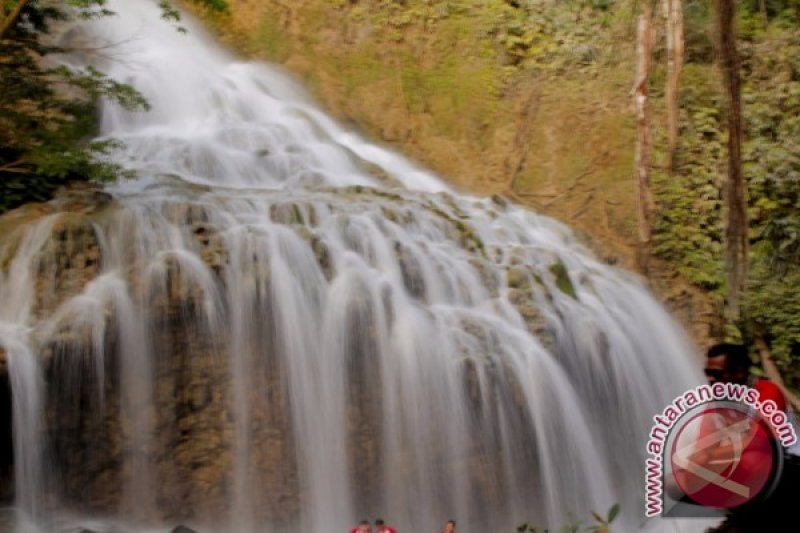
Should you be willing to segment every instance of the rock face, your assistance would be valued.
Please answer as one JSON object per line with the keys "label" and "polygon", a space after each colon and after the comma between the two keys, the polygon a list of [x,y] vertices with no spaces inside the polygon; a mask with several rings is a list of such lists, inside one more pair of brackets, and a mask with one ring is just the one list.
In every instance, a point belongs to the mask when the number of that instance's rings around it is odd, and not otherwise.
{"label": "rock face", "polygon": [[[118,301],[101,300],[101,325],[83,322],[76,315],[93,312],[89,304],[74,300],[82,294],[92,295],[91,282],[97,284],[103,258],[94,227],[119,207],[111,202],[97,202],[97,195],[82,189],[77,196],[69,192],[48,207],[74,209],[58,214],[42,247],[31,260],[35,268],[33,316],[50,325],[40,334],[44,340],[40,348],[47,391],[45,412],[48,441],[55,475],[44,477],[44,489],[68,505],[85,512],[121,512],[127,516],[171,522],[197,518],[211,523],[230,514],[229,504],[235,489],[233,454],[237,453],[233,420],[230,337],[212,334],[200,309],[198,290],[188,281],[178,260],[165,260],[161,286],[149,286],[142,258],[131,261],[123,279],[140,300],[132,304],[146,306],[147,338],[125,337]],[[258,519],[280,523],[296,516],[300,505],[295,450],[280,369],[270,359],[254,360],[251,369],[259,375],[260,394],[270,398],[245,398],[249,415],[250,491],[259,491]],[[202,210],[174,207],[171,214],[192,229],[199,246],[198,256],[218,275],[225,259],[211,228],[202,221]],[[149,354],[152,366],[143,371],[132,367],[126,357]],[[144,439],[136,438],[141,429],[153,436]],[[142,479],[140,467],[152,474]],[[140,378],[127,383],[132,373]]]}
{"label": "rock face", "polygon": [[[303,502],[291,405],[287,390],[285,361],[270,355],[275,349],[275,324],[268,323],[239,349],[259,348],[246,356],[248,397],[237,397],[234,377],[237,342],[231,330],[211,328],[205,310],[207,296],[180,257],[166,257],[155,271],[150,257],[137,255],[125,242],[119,250],[107,239],[114,225],[134,223],[104,192],[78,185],[45,205],[16,210],[0,220],[25,220],[6,236],[7,268],[21,258],[11,255],[32,235],[24,229],[38,228],[40,245],[27,258],[32,276],[31,317],[39,326],[36,335],[45,384],[44,421],[51,472],[44,473],[40,488],[48,497],[82,513],[120,513],[137,519],[164,522],[196,520],[211,524],[228,519],[237,491],[257,494],[255,521],[286,525],[296,520]],[[379,453],[384,443],[381,388],[371,386],[380,376],[375,318],[366,306],[356,312],[350,327],[361,334],[348,341],[352,361],[347,378],[351,386],[346,396],[345,431],[351,446],[346,453],[352,476],[361,481],[353,495],[364,509],[378,509],[384,477]],[[223,296],[229,288],[232,251],[205,209],[195,204],[176,203],[163,206],[163,214],[184,229],[198,268],[214,276],[208,282]],[[294,227],[306,242],[324,277],[331,278],[330,246],[314,232],[315,218],[313,206],[277,203],[269,210],[272,221]],[[393,249],[405,288],[413,298],[423,298],[426,289],[420,259],[410,248],[396,241]],[[437,208],[432,215],[452,238],[474,253],[478,237]],[[487,260],[476,257],[472,263],[495,296],[499,288]],[[0,407],[8,407],[7,425],[10,429],[10,402],[5,350],[0,347],[0,385],[5,384],[9,396],[4,401],[0,387]],[[110,275],[119,275],[133,302],[102,286]],[[247,454],[245,486],[237,486],[236,454]],[[390,220],[405,224],[416,224],[410,212],[400,215],[386,208]],[[276,311],[261,301],[253,311],[269,322]],[[270,285],[270,268],[259,262],[255,280]],[[141,321],[148,335],[131,337],[127,321]],[[13,476],[0,485],[0,499],[13,497]],[[234,411],[246,410],[247,424],[236,427]],[[145,315],[124,318],[126,304]],[[5,471],[13,470],[9,439]],[[478,325],[469,330],[480,339],[485,334]],[[541,333],[546,328],[538,317],[534,331]],[[236,442],[246,433],[246,449]],[[142,429],[152,437],[136,438]],[[347,194],[364,195],[362,187]],[[123,268],[108,271],[109,262]],[[473,366],[470,379],[478,379]],[[181,525],[175,531],[192,531]]]}
{"label": "rock face", "polygon": [[[422,508],[426,522],[438,521],[440,509],[458,506],[460,514],[493,526],[512,519],[505,506],[523,509],[547,486],[576,505],[606,491],[595,490],[597,464],[584,464],[580,447],[565,451],[563,442],[580,442],[625,420],[647,419],[664,398],[647,396],[648,380],[674,371],[676,388],[692,373],[684,358],[672,365],[667,358],[688,354],[674,327],[638,286],[577,250],[563,227],[503,202],[358,186],[305,193],[264,192],[256,200],[222,192],[199,201],[171,195],[112,201],[86,188],[68,192],[49,204],[0,216],[0,226],[22,220],[0,239],[0,288],[13,304],[2,308],[24,310],[23,327],[0,327],[1,355],[28,400],[17,433],[26,476],[15,497],[22,508],[64,507],[78,513],[115,515],[143,524],[204,524],[215,530],[245,530],[255,524],[325,530],[327,517],[369,516]],[[605,464],[640,466],[635,438],[628,443],[599,451]],[[562,478],[543,467],[566,457],[578,462],[574,477]],[[633,363],[635,368],[658,367],[650,374],[614,372],[611,366]],[[615,393],[640,386],[641,404]],[[668,342],[643,356],[653,334]],[[581,405],[566,423],[559,408]],[[641,326],[633,305],[651,309]],[[619,494],[640,494],[638,478]]]}

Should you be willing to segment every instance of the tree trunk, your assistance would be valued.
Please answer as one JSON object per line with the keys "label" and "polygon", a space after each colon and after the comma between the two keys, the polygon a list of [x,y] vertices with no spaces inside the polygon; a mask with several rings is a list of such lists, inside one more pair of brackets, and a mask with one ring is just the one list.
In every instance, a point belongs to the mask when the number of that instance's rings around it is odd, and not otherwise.
{"label": "tree trunk", "polygon": [[728,118],[728,177],[725,197],[727,208],[726,251],[726,269],[729,287],[729,320],[734,322],[739,320],[741,299],[745,289],[748,266],[748,229],[746,196],[746,189],[742,172],[741,157],[742,129],[741,122],[740,69],[736,46],[735,21],[735,0],[717,0],[717,8],[719,28],[720,64],[722,70]]}
{"label": "tree trunk", "polygon": [[684,49],[683,16],[682,0],[663,0],[664,15],[666,20],[666,32],[668,63],[668,71],[666,91],[668,127],[668,148],[665,168],[671,175],[674,170],[678,139],[678,127],[679,115],[678,96],[679,84],[683,63]]}
{"label": "tree trunk", "polygon": [[635,158],[636,173],[639,198],[639,240],[638,259],[639,267],[646,272],[648,260],[654,215],[654,204],[650,186],[651,145],[650,124],[650,113],[648,99],[652,41],[652,9],[647,5],[644,13],[639,17],[637,32],[637,58],[636,75],[633,91],[636,110],[637,124],[637,134]]}
{"label": "tree trunk", "polygon": [[765,28],[767,27],[768,23],[768,14],[767,9],[766,0],[759,0],[759,7]]}

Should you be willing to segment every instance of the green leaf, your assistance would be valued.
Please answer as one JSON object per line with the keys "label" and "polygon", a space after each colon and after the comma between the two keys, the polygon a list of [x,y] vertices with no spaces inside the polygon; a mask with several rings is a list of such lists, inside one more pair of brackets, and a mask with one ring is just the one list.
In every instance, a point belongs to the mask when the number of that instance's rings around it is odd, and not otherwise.
{"label": "green leaf", "polygon": [[620,511],[620,505],[616,502],[610,509],[608,513],[607,523],[609,524],[613,522],[613,521],[618,515]]}

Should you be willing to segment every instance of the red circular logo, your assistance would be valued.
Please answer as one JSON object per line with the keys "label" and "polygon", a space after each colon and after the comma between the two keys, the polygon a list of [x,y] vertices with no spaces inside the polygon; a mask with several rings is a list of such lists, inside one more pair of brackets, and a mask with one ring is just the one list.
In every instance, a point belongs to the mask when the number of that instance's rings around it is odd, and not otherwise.
{"label": "red circular logo", "polygon": [[757,497],[765,488],[772,477],[777,461],[776,453],[772,434],[764,421],[742,410],[730,407],[713,407],[709,406],[688,420],[680,429],[673,442],[671,453],[672,472],[681,490],[699,505],[716,508],[727,509],[739,506]]}

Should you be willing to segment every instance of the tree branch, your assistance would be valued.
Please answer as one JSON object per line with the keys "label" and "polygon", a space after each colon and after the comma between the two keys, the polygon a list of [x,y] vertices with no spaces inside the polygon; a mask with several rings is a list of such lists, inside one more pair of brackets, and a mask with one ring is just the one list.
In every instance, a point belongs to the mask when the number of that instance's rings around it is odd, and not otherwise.
{"label": "tree branch", "polygon": [[4,165],[0,165],[0,173],[30,174],[31,172],[30,168],[25,168],[25,166],[30,164],[26,161],[22,160],[18,160]]}
{"label": "tree branch", "polygon": [[15,24],[25,6],[29,3],[29,0],[18,0],[13,10],[9,15],[9,16],[2,21],[2,25],[0,25],[0,38]]}
{"label": "tree branch", "polygon": [[655,206],[650,183],[650,174],[652,143],[650,119],[649,96],[649,81],[653,40],[652,17],[652,8],[647,4],[638,19],[636,52],[637,56],[635,82],[632,90],[636,111],[637,134],[635,148],[635,173],[638,195],[638,230],[637,264],[642,272],[647,272],[648,268],[652,230],[655,217]]}
{"label": "tree branch", "polygon": [[800,398],[794,394],[786,387],[778,369],[771,357],[771,353],[766,343],[761,335],[754,335],[754,342],[758,350],[767,377],[779,387],[796,413],[800,413]]}

